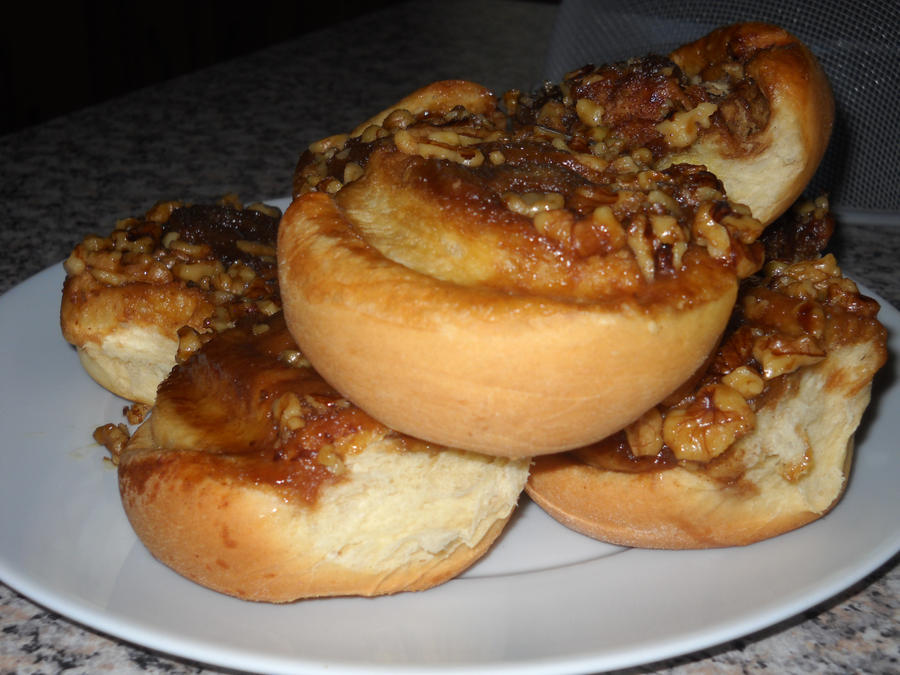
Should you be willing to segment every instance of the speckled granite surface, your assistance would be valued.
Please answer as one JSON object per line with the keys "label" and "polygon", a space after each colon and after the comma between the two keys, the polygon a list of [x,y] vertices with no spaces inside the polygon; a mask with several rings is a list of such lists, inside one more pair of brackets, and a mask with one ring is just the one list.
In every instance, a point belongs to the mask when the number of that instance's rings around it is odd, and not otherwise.
{"label": "speckled granite surface", "polygon": [[[555,10],[553,5],[519,2],[412,3],[365,16],[341,26],[133,94],[0,139],[0,293],[63,258],[84,233],[108,229],[118,217],[143,212],[155,199],[181,198],[200,202],[234,191],[246,200],[287,196],[297,152],[311,140],[348,127],[422,83],[446,77],[472,78],[496,89],[537,84]],[[784,623],[718,648],[632,671],[677,673],[844,672],[890,673],[900,671],[900,570],[895,559],[839,596]],[[38,607],[9,588],[0,584],[0,673],[104,672],[199,673],[219,671],[111,639]],[[900,230],[888,226],[843,226],[834,248],[845,271],[896,306],[900,306]]]}

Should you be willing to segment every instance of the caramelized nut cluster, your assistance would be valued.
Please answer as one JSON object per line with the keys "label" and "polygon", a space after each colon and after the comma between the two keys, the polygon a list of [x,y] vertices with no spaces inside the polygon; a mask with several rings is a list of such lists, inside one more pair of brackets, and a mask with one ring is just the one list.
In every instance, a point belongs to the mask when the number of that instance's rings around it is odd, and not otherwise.
{"label": "caramelized nut cluster", "polygon": [[138,284],[160,285],[179,284],[202,291],[214,306],[201,331],[185,326],[179,332],[178,361],[184,360],[209,338],[212,333],[224,330],[243,320],[258,320],[280,311],[275,260],[275,241],[280,211],[265,204],[252,204],[245,207],[233,196],[227,196],[217,205],[189,205],[175,201],[159,202],[141,218],[127,218],[119,221],[109,236],[88,235],[77,245],[64,264],[68,276],[89,274],[98,284],[115,287]]}
{"label": "caramelized nut cluster", "polygon": [[409,110],[400,109],[392,111],[381,124],[370,124],[356,136],[345,134],[334,135],[313,143],[301,156],[295,172],[293,197],[314,190],[331,194],[364,175],[369,156],[379,148],[395,148],[401,152],[450,161],[467,166],[479,166],[485,162],[485,155],[478,145],[502,139],[505,122],[499,111],[494,117],[471,113],[460,106],[443,115],[425,114],[415,116]]}
{"label": "caramelized nut cluster", "polygon": [[639,150],[651,153],[654,161],[664,159],[669,152],[691,146],[705,129],[718,127],[728,132],[721,137],[733,139],[737,145],[768,124],[770,110],[768,102],[753,79],[746,74],[743,64],[735,59],[713,64],[691,78],[667,57],[655,55],[602,66],[588,65],[567,74],[558,86],[548,84],[534,93],[511,92],[506,95],[507,104],[517,122],[525,126],[535,124],[580,140],[592,155],[608,160]]}
{"label": "caramelized nut cluster", "polygon": [[308,394],[302,395],[290,390],[275,399],[272,405],[272,417],[278,432],[274,445],[275,460],[296,460],[299,454],[307,455],[335,476],[341,475],[345,469],[344,458],[354,444],[358,447],[360,440],[356,429],[351,426],[342,427],[339,434],[334,430],[326,431],[326,427],[337,419],[354,415],[350,402],[340,397],[325,397]]}
{"label": "caramelized nut cluster", "polygon": [[109,454],[109,462],[117,466],[121,453],[131,436],[129,428],[123,423],[109,423],[96,428],[93,433],[93,439],[100,445],[106,448]]}
{"label": "caramelized nut cluster", "polygon": [[[843,276],[832,254],[821,255],[833,228],[826,197],[798,205],[794,213],[787,215],[764,234],[766,247],[772,257],[761,272],[745,281],[729,329],[702,373],[622,431],[596,445],[574,452],[582,461],[604,469],[631,472],[655,471],[679,465],[712,471],[728,480],[741,470],[729,464],[736,441],[754,431],[756,414],[764,406],[774,404],[785,389],[788,375],[823,361],[833,349],[863,341],[884,342],[884,329],[877,319],[879,303],[861,294],[855,283]],[[790,480],[800,478],[807,467],[800,462],[785,477]]]}
{"label": "caramelized nut cluster", "polygon": [[[381,125],[371,124],[355,136],[335,135],[313,144],[301,157],[295,173],[294,197],[313,190],[333,194],[366,175],[372,155],[382,152],[393,152],[430,161],[448,176],[444,183],[472,185],[465,198],[480,200],[492,209],[497,203],[516,216],[530,222],[536,235],[573,263],[595,257],[629,259],[640,278],[647,284],[662,276],[674,277],[683,269],[688,251],[700,249],[743,279],[759,270],[763,252],[756,241],[763,228],[746,207],[729,201],[719,180],[702,167],[684,164],[667,167],[658,162],[661,151],[669,147],[660,137],[690,134],[683,129],[705,125],[717,107],[700,96],[688,97],[682,89],[693,90],[688,84],[664,88],[671,105],[658,113],[666,126],[654,136],[621,124],[608,124],[604,105],[586,95],[598,88],[600,75],[586,71],[569,77],[560,88],[548,86],[532,95],[509,91],[494,114],[471,113],[459,107],[444,115],[394,110]],[[649,90],[657,73],[638,69],[632,80]],[[454,199],[459,191],[445,195]]]}
{"label": "caramelized nut cluster", "polygon": [[755,412],[779,391],[777,385],[783,377],[824,360],[830,351],[848,343],[868,338],[883,330],[877,320],[878,303],[860,294],[856,284],[842,275],[832,254],[828,254],[811,260],[791,262],[779,260],[770,261],[759,276],[747,281],[729,332],[699,382],[691,383],[692,391],[678,394],[647,413],[624,431],[629,449],[634,456],[670,452],[678,461],[707,462],[727,451],[735,441],[754,429]]}

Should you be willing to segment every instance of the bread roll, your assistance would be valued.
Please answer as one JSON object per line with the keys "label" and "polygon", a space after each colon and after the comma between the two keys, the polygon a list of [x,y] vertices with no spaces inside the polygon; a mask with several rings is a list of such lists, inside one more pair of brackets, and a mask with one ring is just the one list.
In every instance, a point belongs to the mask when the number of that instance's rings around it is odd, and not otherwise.
{"label": "bread roll", "polygon": [[515,507],[527,477],[528,461],[499,459],[426,444],[387,429],[341,397],[318,377],[295,347],[278,314],[268,321],[240,326],[216,335],[161,384],[153,412],[117,457],[122,503],[135,532],[153,555],[180,574],[211,589],[248,600],[286,602],[302,598],[341,595],[377,595],[426,589],[456,576],[483,555],[503,529]]}
{"label": "bread roll", "polygon": [[[426,86],[348,133],[315,142],[297,163],[293,201],[279,230],[279,278],[288,326],[321,375],[353,401],[392,428],[438,443],[487,453],[523,456],[552,453],[591,443],[626,425],[689,378],[701,365],[725,329],[740,279],[756,271],[763,260],[754,242],[764,226],[796,199],[821,157],[830,132],[832,104],[827,83],[810,51],[786,32],[764,24],[743,24],[718,31],[665,57],[651,57],[569,73],[562,83],[528,94],[508,92],[500,103],[485,89],[469,82],[447,81]],[[722,171],[721,182],[704,168]]]}
{"label": "bread roll", "polygon": [[527,488],[529,496],[562,524],[591,537],[626,546],[681,549],[745,545],[795,529],[828,513],[843,493],[852,461],[852,439],[870,399],[873,376],[886,360],[885,330],[877,320],[878,303],[861,295],[851,280],[842,276],[832,255],[802,261],[772,261],[762,275],[746,283],[730,331],[707,368],[692,385],[643,415],[637,423],[597,445],[536,460]]}
{"label": "bread roll", "polygon": [[[722,28],[673,52],[669,57],[691,81],[701,80],[714,90],[724,81],[728,90],[723,99],[714,96],[718,107],[706,128],[701,120],[696,141],[683,148],[673,148],[662,164],[685,162],[704,165],[724,183],[730,198],[749,207],[754,216],[764,223],[770,223],[787,210],[803,193],[825,153],[834,119],[834,103],[831,88],[817,59],[799,39],[777,26],[759,23],[744,23]],[[683,113],[690,120],[691,112]]]}
{"label": "bread roll", "polygon": [[[361,240],[338,203],[322,193],[309,193],[293,203],[280,224],[279,268],[285,317],[292,332],[321,375],[351,400],[390,427],[432,442],[493,454],[526,457],[579,446],[611,433],[675,388],[701,365],[724,329],[737,292],[735,273],[699,255],[688,254],[681,276],[644,287],[631,259],[624,259],[625,276],[641,287],[636,294],[590,298],[555,298],[551,290],[526,293],[447,280],[394,261]],[[491,260],[494,248],[477,242],[468,247],[465,260]],[[360,192],[360,200],[377,201],[371,192]],[[624,258],[612,258],[612,267]]]}
{"label": "bread roll", "polygon": [[216,330],[227,328],[242,316],[266,316],[280,309],[275,269],[274,246],[279,210],[255,203],[245,209],[231,196],[218,205],[189,205],[179,202],[159,202],[141,218],[122,219],[108,236],[89,235],[73,250],[65,264],[67,274],[61,302],[61,326],[64,338],[76,347],[85,370],[103,387],[129,400],[152,405],[158,386],[178,360],[186,357]]}

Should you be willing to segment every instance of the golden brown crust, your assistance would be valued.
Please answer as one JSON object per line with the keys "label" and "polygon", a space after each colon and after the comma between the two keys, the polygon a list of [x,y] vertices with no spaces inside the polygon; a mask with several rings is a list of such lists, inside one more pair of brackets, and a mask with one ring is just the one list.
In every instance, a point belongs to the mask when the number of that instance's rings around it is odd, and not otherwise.
{"label": "golden brown crust", "polygon": [[744,204],[763,225],[772,222],[800,196],[820,162],[829,139],[835,110],[829,83],[814,56],[800,41],[777,26],[759,23],[743,23],[721,28],[676,50],[667,57],[653,55],[601,66],[586,66],[567,75],[558,90],[546,89],[538,95],[514,97],[517,119],[530,119],[585,140],[594,155],[608,157],[640,147],[651,151],[657,168],[683,163],[704,165],[722,181],[731,200]]}
{"label": "golden brown crust", "polygon": [[[538,458],[527,486],[528,495],[554,518],[576,531],[610,543],[645,548],[689,549],[745,545],[791,531],[823,516],[839,501],[845,487],[852,456],[852,436],[869,401],[870,387],[867,383],[850,396],[846,391],[816,395],[829,377],[852,378],[852,382],[870,381],[872,365],[870,357],[862,355],[862,365],[868,373],[861,377],[850,372],[858,367],[860,355],[849,349],[830,356],[830,362],[804,372],[805,382],[798,384],[798,394],[779,409],[758,416],[756,431],[740,440],[735,451],[747,455],[746,475],[729,485],[682,465],[658,472],[620,473],[593,468],[568,453]],[[804,450],[811,459],[811,467],[798,481],[785,478],[790,469],[804,461]]]}
{"label": "golden brown crust", "polygon": [[[324,376],[355,402],[392,427],[436,442],[489,453],[544,454],[591,442],[634,419],[692,375],[723,330],[736,282],[757,270],[762,258],[755,240],[763,226],[795,199],[818,162],[832,124],[828,86],[807,48],[779,29],[757,23],[719,30],[671,55],[576,71],[561,84],[528,96],[512,91],[503,97],[505,109],[477,84],[455,81],[431,84],[346,134],[315,143],[301,158],[295,174],[294,204],[283,219],[279,236],[279,273],[288,324],[305,352]],[[726,188],[740,193],[736,201],[698,162],[722,171]]]}
{"label": "golden brown crust", "polygon": [[[536,459],[527,489],[529,496],[557,520],[586,535],[621,545],[654,548],[700,548],[743,545],[781,534],[821,517],[839,500],[846,484],[852,456],[852,437],[869,402],[873,376],[886,360],[885,331],[876,319],[877,303],[858,294],[854,284],[841,276],[831,256],[811,261],[770,263],[766,278],[744,289],[732,330],[691,392],[681,392],[673,402],[658,406],[622,434],[597,447]],[[729,405],[719,408],[707,391],[728,391]],[[656,456],[637,456],[648,451]]]}
{"label": "golden brown crust", "polygon": [[681,305],[588,305],[531,296],[511,295],[439,281],[382,257],[359,240],[328,196],[313,192],[292,203],[281,223],[279,246],[279,275],[286,319],[305,354],[337,389],[388,426],[431,441],[492,454],[524,457],[575,447],[604,436],[632,420],[637,412],[669,393],[700,366],[726,324],[737,291],[734,278],[715,267],[697,269],[709,282],[709,297]]}
{"label": "golden brown crust", "polygon": [[126,399],[146,403],[153,403],[157,385],[174,365],[178,346],[178,331],[186,325],[199,333],[205,331],[204,323],[212,314],[214,306],[207,294],[198,289],[187,288],[181,283],[154,285],[143,283],[112,287],[97,280],[88,273],[67,277],[64,284],[61,311],[61,325],[64,338],[77,347],[79,356],[86,370],[101,386]]}
{"label": "golden brown crust", "polygon": [[[399,556],[362,565],[359,561],[343,563],[342,545],[363,547],[357,537],[394,535],[397,543],[421,533],[404,530],[402,524],[391,534],[388,519],[383,527],[350,534],[345,542],[321,542],[321,533],[332,529],[347,530],[340,512],[368,507],[379,497],[398,510],[420,505],[411,500],[405,502],[390,494],[386,484],[364,501],[344,498],[317,510],[305,504],[286,503],[281,493],[199,475],[189,453],[156,450],[147,425],[140,427],[122,457],[119,470],[123,506],[135,532],[153,556],[188,579],[219,592],[253,601],[288,602],[304,598],[349,595],[372,596],[429,589],[458,575],[485,554],[507,524],[515,502],[514,497],[503,515],[489,514],[479,526],[477,538],[469,543],[454,542],[441,551],[418,550],[405,561]],[[445,505],[433,528],[454,526],[456,518]],[[414,483],[418,478],[387,461],[381,471],[393,471]],[[489,466],[483,482],[503,479]],[[528,471],[524,466],[517,470],[520,489]],[[457,467],[451,465],[441,473],[449,479]],[[481,485],[481,496],[492,496],[489,486]],[[146,472],[151,473],[145,480],[134,478]],[[429,481],[422,490],[438,487]],[[443,506],[435,499],[430,505]]]}
{"label": "golden brown crust", "polygon": [[383,126],[392,113],[402,111],[414,115],[431,114],[441,116],[449,114],[455,107],[460,106],[476,114],[488,115],[495,111],[496,103],[493,93],[479,84],[462,80],[445,80],[432,83],[411,93],[393,105],[360,124],[350,134],[340,134],[323,139],[313,144],[309,152],[302,154],[294,174],[292,184],[292,195],[296,196],[308,190],[311,182],[315,182],[308,160],[312,155],[325,153],[330,149],[345,146],[348,139],[360,139],[374,133]]}
{"label": "golden brown crust", "polygon": [[382,126],[389,115],[397,110],[405,110],[415,115],[425,113],[442,115],[450,112],[459,105],[472,112],[479,114],[490,114],[495,106],[494,96],[489,90],[478,84],[462,80],[445,80],[434,83],[415,91],[360,125],[352,132],[350,136],[360,136],[371,126]]}

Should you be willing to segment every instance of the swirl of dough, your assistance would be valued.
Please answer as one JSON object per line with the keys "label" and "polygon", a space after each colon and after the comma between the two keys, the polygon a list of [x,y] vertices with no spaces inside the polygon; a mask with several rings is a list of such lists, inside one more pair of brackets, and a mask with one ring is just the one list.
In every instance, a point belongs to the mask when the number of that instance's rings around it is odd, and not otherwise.
{"label": "swirl of dough", "polygon": [[[726,326],[740,280],[756,272],[763,259],[757,239],[769,217],[795,198],[820,157],[830,129],[827,86],[808,50],[778,28],[751,24],[721,30],[666,57],[650,57],[604,68],[585,67],[531,95],[510,91],[499,101],[480,85],[459,81],[439,82],[419,90],[347,134],[320,140],[301,156],[295,174],[295,198],[279,229],[279,278],[289,328],[322,375],[350,399],[391,427],[439,443],[480,451],[524,456],[551,453],[592,442],[630,423],[698,370]],[[791,154],[797,125],[819,144],[776,174],[768,160]],[[726,196],[726,190],[746,194],[740,182],[767,180],[763,202],[754,198],[748,206]],[[784,121],[790,103],[821,104],[818,115]],[[813,92],[794,92],[805,83]]]}

